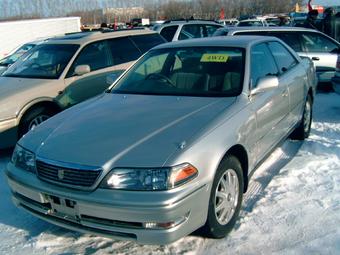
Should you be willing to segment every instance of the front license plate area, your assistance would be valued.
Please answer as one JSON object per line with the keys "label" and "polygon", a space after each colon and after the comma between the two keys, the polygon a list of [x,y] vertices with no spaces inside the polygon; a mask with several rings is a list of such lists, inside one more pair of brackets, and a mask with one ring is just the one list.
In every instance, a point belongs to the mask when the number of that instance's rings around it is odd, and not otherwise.
{"label": "front license plate area", "polygon": [[51,205],[51,209],[49,213],[51,215],[65,219],[78,222],[79,218],[77,212],[77,205],[76,201],[71,200],[54,196],[50,195],[46,195]]}

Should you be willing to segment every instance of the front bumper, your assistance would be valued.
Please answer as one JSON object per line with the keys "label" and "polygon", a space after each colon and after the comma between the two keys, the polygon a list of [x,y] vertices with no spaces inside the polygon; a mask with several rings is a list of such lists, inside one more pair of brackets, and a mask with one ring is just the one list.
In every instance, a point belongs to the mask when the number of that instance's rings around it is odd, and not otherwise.
{"label": "front bumper", "polygon": [[[148,192],[119,191],[100,189],[90,192],[73,190],[49,184],[40,180],[33,174],[14,167],[10,162],[6,169],[7,180],[11,189],[14,203],[34,215],[56,225],[81,232],[92,233],[123,240],[132,240],[142,244],[155,244],[159,245],[173,242],[191,233],[205,223],[207,212],[209,196],[208,185],[190,185],[190,191],[183,192],[183,197],[174,191]],[[145,227],[145,223],[167,223],[169,222],[179,222],[176,226],[163,229],[150,229]]]}
{"label": "front bumper", "polygon": [[17,123],[17,119],[15,118],[10,118],[12,119],[1,120],[0,123],[0,149],[3,149],[14,146],[18,138]]}

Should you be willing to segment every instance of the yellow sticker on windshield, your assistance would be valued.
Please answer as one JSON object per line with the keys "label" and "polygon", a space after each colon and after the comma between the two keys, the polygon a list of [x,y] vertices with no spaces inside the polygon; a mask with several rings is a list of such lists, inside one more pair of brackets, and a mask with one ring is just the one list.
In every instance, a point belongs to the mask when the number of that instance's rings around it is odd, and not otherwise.
{"label": "yellow sticker on windshield", "polygon": [[203,54],[201,58],[200,62],[211,62],[224,63],[228,61],[229,57],[227,54],[210,54],[206,53],[208,54]]}

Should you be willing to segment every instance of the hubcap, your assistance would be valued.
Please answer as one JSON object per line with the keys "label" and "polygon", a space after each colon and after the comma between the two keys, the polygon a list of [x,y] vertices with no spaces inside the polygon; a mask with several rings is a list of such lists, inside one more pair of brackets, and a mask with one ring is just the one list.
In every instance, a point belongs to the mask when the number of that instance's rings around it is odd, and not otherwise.
{"label": "hubcap", "polygon": [[234,214],[238,204],[239,188],[239,181],[236,173],[233,169],[229,169],[224,172],[219,181],[215,191],[215,205],[214,203],[215,211],[215,215],[218,223],[222,225],[226,225],[230,221]]}
{"label": "hubcap", "polygon": [[304,114],[304,132],[307,133],[308,133],[311,122],[311,106],[309,101],[307,100],[305,105]]}
{"label": "hubcap", "polygon": [[32,120],[29,124],[28,130],[29,128],[29,130],[33,130],[33,129],[44,121],[48,119],[51,116],[45,115],[39,115],[37,116],[33,119]]}

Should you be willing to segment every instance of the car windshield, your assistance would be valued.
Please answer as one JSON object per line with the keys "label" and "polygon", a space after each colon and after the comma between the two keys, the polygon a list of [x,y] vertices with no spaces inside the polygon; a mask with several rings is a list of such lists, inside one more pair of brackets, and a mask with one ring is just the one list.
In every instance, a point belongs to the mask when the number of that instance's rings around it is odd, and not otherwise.
{"label": "car windshield", "polygon": [[79,47],[79,45],[65,44],[43,44],[36,47],[29,51],[6,71],[3,76],[10,77],[35,78],[48,79],[58,79],[68,63]]}
{"label": "car windshield", "polygon": [[27,44],[25,44],[18,49],[12,54],[9,56],[5,58],[0,61],[0,66],[7,66],[11,65],[17,61],[22,55],[37,45],[30,43]]}
{"label": "car windshield", "polygon": [[153,50],[148,53],[133,66],[116,84],[112,89],[111,93],[136,94],[167,95],[196,96],[209,96],[213,97],[226,96],[235,96],[240,94],[242,90],[244,67],[244,50],[240,48],[212,47],[191,47],[189,48],[177,48]]}

